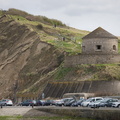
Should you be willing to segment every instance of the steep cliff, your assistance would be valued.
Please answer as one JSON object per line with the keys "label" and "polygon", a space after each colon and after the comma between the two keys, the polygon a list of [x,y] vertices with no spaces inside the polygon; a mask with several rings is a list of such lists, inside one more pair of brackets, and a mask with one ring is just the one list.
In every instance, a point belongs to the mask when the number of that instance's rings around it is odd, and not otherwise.
{"label": "steep cliff", "polygon": [[[49,73],[52,72],[60,65],[63,60],[63,52],[56,49],[54,46],[44,42],[40,40],[40,38],[37,33],[23,24],[22,25],[9,17],[5,15],[0,18],[0,96],[3,98],[7,96],[12,96],[15,91],[20,92],[30,92],[34,91],[34,92],[38,91],[41,92],[39,90],[45,81],[48,81],[51,74]],[[37,88],[37,90],[34,89]]]}

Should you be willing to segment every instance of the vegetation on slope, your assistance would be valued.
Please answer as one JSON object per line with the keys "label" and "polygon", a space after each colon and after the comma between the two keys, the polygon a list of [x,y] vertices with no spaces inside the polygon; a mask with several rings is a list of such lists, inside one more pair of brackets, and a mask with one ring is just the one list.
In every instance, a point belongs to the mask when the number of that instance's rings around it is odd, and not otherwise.
{"label": "vegetation on slope", "polygon": [[82,40],[81,38],[85,35],[89,33],[90,32],[74,29],[75,28],[71,28],[62,23],[61,21],[53,19],[50,19],[43,16],[34,16],[27,13],[26,12],[14,9],[10,9],[7,11],[1,11],[1,15],[6,14],[8,14],[9,17],[15,20],[21,24],[25,24],[26,25],[31,29],[32,29],[38,33],[40,37],[41,40],[51,44],[53,45],[57,48],[61,50],[63,50],[71,54],[76,54],[81,52],[81,44]]}
{"label": "vegetation on slope", "polygon": [[65,67],[63,66],[58,68],[58,70],[55,75],[54,78],[54,80],[59,81],[74,81],[89,80],[120,80],[120,68],[119,64],[92,64],[90,65],[86,64],[82,64],[84,65],[79,65],[76,67]]}

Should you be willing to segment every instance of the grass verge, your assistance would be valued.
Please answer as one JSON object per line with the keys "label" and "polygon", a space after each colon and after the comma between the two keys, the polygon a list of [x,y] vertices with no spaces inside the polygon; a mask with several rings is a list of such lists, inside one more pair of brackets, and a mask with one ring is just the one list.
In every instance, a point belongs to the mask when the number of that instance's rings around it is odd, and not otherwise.
{"label": "grass verge", "polygon": [[35,117],[30,117],[16,116],[0,116],[0,120],[94,120],[92,119],[83,118],[69,117],[49,117],[45,116]]}

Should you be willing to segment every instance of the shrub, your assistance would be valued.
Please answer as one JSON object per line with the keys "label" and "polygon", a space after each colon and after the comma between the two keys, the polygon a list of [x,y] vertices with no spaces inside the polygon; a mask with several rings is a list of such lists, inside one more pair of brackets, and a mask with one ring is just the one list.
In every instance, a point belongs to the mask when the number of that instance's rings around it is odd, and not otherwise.
{"label": "shrub", "polygon": [[38,24],[37,27],[38,29],[42,30],[43,28],[42,24]]}

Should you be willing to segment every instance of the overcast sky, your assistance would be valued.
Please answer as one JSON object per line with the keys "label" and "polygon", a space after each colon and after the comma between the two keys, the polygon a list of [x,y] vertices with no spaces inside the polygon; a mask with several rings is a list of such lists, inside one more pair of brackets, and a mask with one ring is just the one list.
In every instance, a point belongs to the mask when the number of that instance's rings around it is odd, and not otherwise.
{"label": "overcast sky", "polygon": [[45,16],[51,18],[57,19],[61,21],[67,25],[78,29],[92,31],[98,27],[102,27],[108,31],[109,32],[117,36],[120,36],[120,0],[0,0],[0,9],[7,10],[10,8],[14,8],[22,10],[34,15],[40,15]]}

